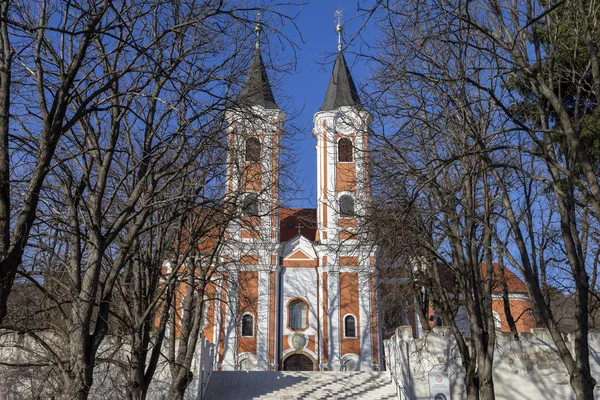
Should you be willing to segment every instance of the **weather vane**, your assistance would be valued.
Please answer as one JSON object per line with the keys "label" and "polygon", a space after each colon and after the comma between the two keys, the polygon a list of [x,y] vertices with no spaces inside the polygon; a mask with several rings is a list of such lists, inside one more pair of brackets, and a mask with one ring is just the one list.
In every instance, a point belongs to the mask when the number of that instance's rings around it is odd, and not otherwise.
{"label": "weather vane", "polygon": [[256,22],[254,28],[254,29],[256,36],[256,42],[255,46],[257,50],[260,49],[260,35],[262,30],[261,21],[262,14],[261,14],[260,10],[256,12]]}
{"label": "weather vane", "polygon": [[342,51],[342,40],[341,36],[343,28],[342,23],[343,11],[342,9],[338,7],[335,12],[334,16],[337,20],[336,31],[338,35],[338,51]]}

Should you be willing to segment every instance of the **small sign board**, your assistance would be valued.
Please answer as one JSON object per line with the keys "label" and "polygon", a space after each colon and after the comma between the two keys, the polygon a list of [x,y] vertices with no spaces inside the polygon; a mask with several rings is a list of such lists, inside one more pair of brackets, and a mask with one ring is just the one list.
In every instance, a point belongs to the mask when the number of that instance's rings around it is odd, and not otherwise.
{"label": "small sign board", "polygon": [[430,400],[451,400],[449,379],[448,377],[448,373],[444,371],[430,371],[429,374],[429,380]]}

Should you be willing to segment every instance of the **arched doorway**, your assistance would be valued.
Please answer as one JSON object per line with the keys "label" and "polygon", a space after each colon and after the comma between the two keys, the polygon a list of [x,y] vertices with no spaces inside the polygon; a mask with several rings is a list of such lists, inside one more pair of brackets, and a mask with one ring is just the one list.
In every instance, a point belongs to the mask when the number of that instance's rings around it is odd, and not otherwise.
{"label": "arched doorway", "polygon": [[283,371],[313,371],[314,369],[313,361],[310,358],[303,354],[294,354],[285,359]]}

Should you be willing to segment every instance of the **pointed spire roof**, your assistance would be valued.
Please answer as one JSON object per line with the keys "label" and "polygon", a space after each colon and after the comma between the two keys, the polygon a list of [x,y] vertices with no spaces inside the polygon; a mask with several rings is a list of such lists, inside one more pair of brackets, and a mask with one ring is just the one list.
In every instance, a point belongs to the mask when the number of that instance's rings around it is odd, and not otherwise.
{"label": "pointed spire roof", "polygon": [[246,77],[245,82],[239,95],[238,100],[243,106],[253,106],[258,105],[268,109],[278,109],[268,78],[265,66],[259,48],[257,48],[252,60],[251,65]]}
{"label": "pointed spire roof", "polygon": [[363,108],[355,85],[346,62],[342,51],[339,51],[338,55],[335,61],[332,74],[326,94],[324,102],[319,111],[326,111],[335,109],[342,106],[352,106],[360,110]]}

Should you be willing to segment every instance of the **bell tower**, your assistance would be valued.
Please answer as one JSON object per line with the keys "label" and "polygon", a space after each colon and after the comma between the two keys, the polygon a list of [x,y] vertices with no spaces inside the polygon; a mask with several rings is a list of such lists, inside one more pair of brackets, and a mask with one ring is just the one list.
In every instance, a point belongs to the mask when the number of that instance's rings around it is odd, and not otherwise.
{"label": "bell tower", "polygon": [[313,134],[317,141],[317,235],[319,259],[319,271],[322,276],[322,305],[328,330],[324,335],[324,341],[327,346],[327,369],[332,370],[377,370],[380,364],[380,338],[377,327],[376,287],[374,278],[375,250],[368,235],[360,231],[362,217],[366,214],[370,200],[367,155],[369,126],[372,120],[371,115],[363,106],[344,56],[342,41],[341,11],[337,10],[338,51],[323,104],[314,116]]}
{"label": "bell tower", "polygon": [[226,186],[230,206],[236,217],[229,221],[228,234],[229,244],[224,261],[227,265],[227,279],[222,282],[219,295],[228,303],[217,318],[220,329],[215,331],[215,343],[222,343],[217,365],[225,370],[248,369],[270,370],[277,367],[275,327],[277,322],[275,296],[279,241],[279,174],[280,142],[283,132],[286,115],[276,104],[260,49],[260,37],[261,25],[257,22],[255,29],[257,35],[256,48],[243,86],[233,107],[226,112],[228,155]]}
{"label": "bell tower", "polygon": [[363,107],[345,59],[341,43],[342,25],[338,23],[336,30],[338,34],[338,52],[324,101],[320,109],[314,116],[313,134],[317,141],[318,235],[321,242],[330,244],[354,239],[357,232],[357,217],[363,214],[369,199],[366,153],[368,141],[368,130],[372,117]]}
{"label": "bell tower", "polygon": [[[241,214],[242,225],[232,238],[247,241],[258,240],[262,242],[273,242],[278,240],[279,172],[280,142],[286,115],[276,104],[261,53],[258,38],[256,49],[242,89],[238,97],[236,106],[226,113],[228,150],[227,192]],[[260,24],[256,25],[257,37],[260,32]]]}

